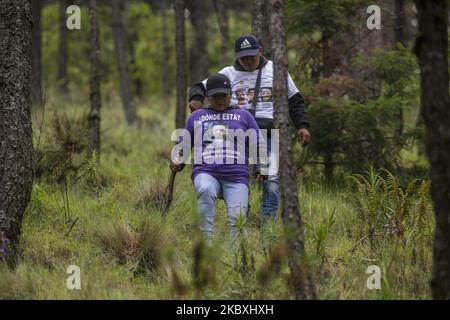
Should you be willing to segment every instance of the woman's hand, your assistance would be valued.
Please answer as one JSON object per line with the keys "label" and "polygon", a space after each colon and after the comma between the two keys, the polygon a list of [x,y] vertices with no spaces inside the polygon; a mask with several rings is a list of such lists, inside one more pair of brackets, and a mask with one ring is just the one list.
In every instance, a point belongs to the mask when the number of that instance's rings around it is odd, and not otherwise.
{"label": "woman's hand", "polygon": [[175,164],[177,163],[171,162],[170,165],[170,169],[175,172],[179,172],[183,170],[185,166],[185,164],[183,163]]}

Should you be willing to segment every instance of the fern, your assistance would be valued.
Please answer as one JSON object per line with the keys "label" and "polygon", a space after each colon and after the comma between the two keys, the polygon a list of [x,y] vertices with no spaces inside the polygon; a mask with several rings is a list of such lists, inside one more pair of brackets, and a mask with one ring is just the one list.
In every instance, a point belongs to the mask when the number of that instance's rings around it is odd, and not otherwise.
{"label": "fern", "polygon": [[430,221],[429,217],[430,213],[429,181],[414,180],[408,183],[405,189],[402,187],[397,177],[387,170],[381,169],[377,171],[371,166],[365,175],[354,174],[350,178],[354,184],[355,190],[352,197],[360,224],[360,230],[369,237],[369,241],[373,245],[375,236],[396,236],[402,238],[407,244],[419,236],[427,236],[429,233]]}

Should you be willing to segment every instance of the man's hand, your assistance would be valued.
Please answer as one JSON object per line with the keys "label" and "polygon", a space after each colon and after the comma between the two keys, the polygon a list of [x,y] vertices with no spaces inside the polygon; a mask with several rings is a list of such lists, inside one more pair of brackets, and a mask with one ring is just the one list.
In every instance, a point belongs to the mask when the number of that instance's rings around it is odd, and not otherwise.
{"label": "man's hand", "polygon": [[263,182],[268,179],[268,176],[267,175],[263,175],[259,173],[257,173],[256,176],[256,180],[258,184]]}
{"label": "man's hand", "polygon": [[307,146],[310,142],[311,136],[309,130],[305,128],[302,128],[298,130],[298,135],[299,143],[303,146]]}
{"label": "man's hand", "polygon": [[191,112],[191,113],[198,109],[202,108],[203,106],[203,102],[198,100],[191,100],[191,102],[189,104],[189,108]]}

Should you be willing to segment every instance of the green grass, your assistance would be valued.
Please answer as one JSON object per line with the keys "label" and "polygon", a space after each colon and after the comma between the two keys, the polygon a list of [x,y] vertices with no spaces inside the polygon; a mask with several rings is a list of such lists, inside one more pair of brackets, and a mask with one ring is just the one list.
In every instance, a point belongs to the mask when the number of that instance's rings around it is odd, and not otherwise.
{"label": "green grass", "polygon": [[[102,108],[102,140],[100,165],[76,181],[69,179],[66,202],[62,186],[44,177],[35,180],[31,202],[24,219],[20,244],[21,255],[15,270],[0,265],[0,299],[174,299],[178,298],[223,299],[293,299],[294,295],[289,287],[289,272],[282,243],[283,235],[280,221],[270,222],[261,229],[259,221],[260,193],[257,186],[252,185],[250,201],[251,212],[241,234],[241,246],[231,249],[228,239],[224,202],[217,203],[215,237],[211,246],[206,246],[199,234],[195,192],[191,183],[189,166],[176,177],[174,200],[168,214],[163,216],[149,199],[164,188],[169,175],[170,135],[174,125],[173,101],[148,101],[139,105],[139,114],[143,121],[140,127],[126,127],[118,97],[112,98]],[[407,245],[401,238],[385,235],[378,239],[376,251],[367,241],[359,241],[364,235],[365,226],[351,200],[355,191],[348,186],[329,188],[318,179],[301,179],[299,196],[306,237],[307,259],[320,299],[430,299],[428,282],[430,277],[432,244],[430,237],[418,237]],[[40,146],[51,146],[51,133],[48,128],[51,113],[48,108],[41,127],[41,113],[37,112],[33,115],[36,146],[38,137]],[[368,290],[365,284],[369,275],[366,271],[369,265],[378,265],[382,271],[382,286],[380,290]],[[81,290],[69,290],[66,286],[68,265],[78,265],[81,270]],[[78,115],[88,106],[72,99],[63,107]],[[49,106],[60,105],[57,100],[47,102]],[[427,217],[432,225],[432,214],[429,208]],[[147,251],[156,245],[158,250]],[[151,262],[148,266],[139,261]],[[157,253],[144,255],[151,251]]]}

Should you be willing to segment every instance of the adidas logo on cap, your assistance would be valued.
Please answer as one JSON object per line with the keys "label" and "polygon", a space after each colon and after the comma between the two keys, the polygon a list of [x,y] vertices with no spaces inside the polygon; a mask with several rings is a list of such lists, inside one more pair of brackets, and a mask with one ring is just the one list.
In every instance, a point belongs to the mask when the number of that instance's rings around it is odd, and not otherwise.
{"label": "adidas logo on cap", "polygon": [[242,49],[251,48],[252,46],[248,40],[249,39],[245,39],[241,44],[240,48]]}

